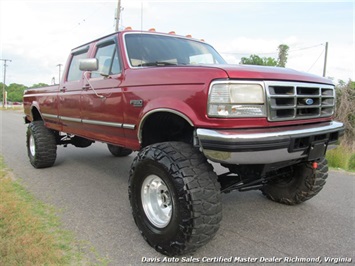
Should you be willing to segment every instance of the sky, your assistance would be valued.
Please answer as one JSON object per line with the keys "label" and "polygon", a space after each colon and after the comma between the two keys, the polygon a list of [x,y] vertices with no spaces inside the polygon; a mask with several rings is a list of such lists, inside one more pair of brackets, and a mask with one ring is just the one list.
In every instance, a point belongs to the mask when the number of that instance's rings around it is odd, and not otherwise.
{"label": "sky", "polygon": [[[340,79],[346,81],[350,79],[355,80],[355,5],[354,0],[340,1],[276,1],[200,0],[159,0],[121,0],[121,10],[120,29],[130,26],[134,29],[143,30],[154,28],[159,32],[175,31],[179,35],[191,34],[194,38],[203,39],[214,47],[230,64],[239,64],[241,57],[249,57],[252,53],[264,57],[277,57],[277,47],[281,44],[287,44],[290,48],[286,67],[318,75],[323,75],[325,51],[325,43],[328,42],[327,77],[333,78],[335,83]],[[115,32],[115,12],[118,0],[105,1],[93,0],[41,0],[0,0],[1,23],[0,28],[0,58],[13,60],[7,63],[6,84],[17,83],[29,86],[38,83],[51,84],[53,76],[58,83],[59,69],[58,64],[65,64],[71,49],[92,40]],[[4,62],[0,60],[0,83],[4,78]]]}

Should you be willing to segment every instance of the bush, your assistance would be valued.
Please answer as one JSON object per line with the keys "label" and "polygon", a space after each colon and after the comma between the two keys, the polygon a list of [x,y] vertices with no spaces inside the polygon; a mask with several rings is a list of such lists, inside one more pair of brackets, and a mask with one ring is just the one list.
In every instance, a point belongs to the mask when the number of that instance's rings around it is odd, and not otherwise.
{"label": "bush", "polygon": [[328,151],[326,155],[326,159],[328,160],[328,164],[330,167],[344,169],[342,170],[347,170],[354,171],[355,169],[355,154],[349,147],[344,145],[344,143],[341,144],[341,145],[334,149]]}
{"label": "bush", "polygon": [[342,137],[341,142],[344,147],[353,152],[355,151],[355,92],[355,84],[350,79],[348,83],[342,82],[339,83],[336,88],[337,90],[337,106],[335,119],[344,123],[345,127],[345,135]]}
{"label": "bush", "polygon": [[352,154],[349,160],[348,167],[349,170],[351,171],[355,171],[355,154]]}
{"label": "bush", "polygon": [[348,152],[345,152],[343,147],[341,146],[327,152],[326,157],[328,161],[328,165],[331,167],[336,168],[340,168],[346,170],[347,168],[348,161],[350,157]]}

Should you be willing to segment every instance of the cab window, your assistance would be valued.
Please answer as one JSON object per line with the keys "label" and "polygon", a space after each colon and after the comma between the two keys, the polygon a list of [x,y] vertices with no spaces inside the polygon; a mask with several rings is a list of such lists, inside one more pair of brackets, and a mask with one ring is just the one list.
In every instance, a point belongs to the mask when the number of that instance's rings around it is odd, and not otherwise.
{"label": "cab window", "polygon": [[82,76],[82,72],[79,68],[79,66],[80,60],[86,58],[86,52],[81,53],[75,54],[74,54],[71,61],[69,68],[68,76],[67,77],[67,81],[76,81],[80,80]]}
{"label": "cab window", "polygon": [[117,53],[116,44],[112,43],[106,46],[98,47],[95,58],[97,58],[99,63],[98,71],[96,71],[92,72],[91,76],[92,78],[96,78],[102,76],[106,76],[120,73],[120,66]]}

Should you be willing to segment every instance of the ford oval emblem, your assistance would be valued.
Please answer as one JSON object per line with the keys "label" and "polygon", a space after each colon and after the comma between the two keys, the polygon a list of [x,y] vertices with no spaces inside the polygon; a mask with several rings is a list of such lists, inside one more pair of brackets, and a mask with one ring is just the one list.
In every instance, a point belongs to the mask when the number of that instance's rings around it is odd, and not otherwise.
{"label": "ford oval emblem", "polygon": [[309,98],[305,100],[305,103],[308,105],[312,105],[314,102],[314,100],[310,98]]}

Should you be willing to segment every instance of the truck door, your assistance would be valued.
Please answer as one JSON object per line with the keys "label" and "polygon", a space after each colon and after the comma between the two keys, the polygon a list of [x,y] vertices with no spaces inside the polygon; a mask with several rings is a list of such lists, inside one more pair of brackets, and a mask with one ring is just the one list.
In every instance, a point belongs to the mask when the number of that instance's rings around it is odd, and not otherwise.
{"label": "truck door", "polygon": [[86,73],[88,79],[84,79],[83,89],[81,95],[81,101],[82,111],[81,115],[84,128],[88,133],[92,139],[97,139],[118,145],[124,145],[125,141],[123,127],[122,92],[120,85],[122,80],[120,59],[118,55],[118,46],[115,38],[111,36],[107,39],[99,41],[96,45],[96,51],[94,55],[98,60],[99,67],[97,72]]}
{"label": "truck door", "polygon": [[89,49],[89,46],[85,46],[72,51],[71,55],[69,57],[68,62],[68,66],[63,78],[58,95],[59,101],[59,112],[58,112],[60,121],[63,127],[63,132],[74,134],[82,135],[81,111],[80,104],[80,98],[82,91],[83,78],[82,73],[79,68],[79,61],[87,57],[87,53]]}

